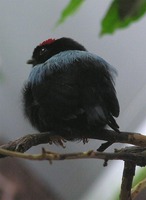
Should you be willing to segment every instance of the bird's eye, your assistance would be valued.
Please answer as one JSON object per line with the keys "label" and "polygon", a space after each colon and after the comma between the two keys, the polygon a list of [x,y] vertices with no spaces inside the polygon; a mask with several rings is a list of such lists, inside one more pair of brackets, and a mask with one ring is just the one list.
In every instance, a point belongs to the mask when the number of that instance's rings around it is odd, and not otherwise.
{"label": "bird's eye", "polygon": [[40,55],[44,54],[47,50],[44,46],[42,49],[41,47],[40,54]]}

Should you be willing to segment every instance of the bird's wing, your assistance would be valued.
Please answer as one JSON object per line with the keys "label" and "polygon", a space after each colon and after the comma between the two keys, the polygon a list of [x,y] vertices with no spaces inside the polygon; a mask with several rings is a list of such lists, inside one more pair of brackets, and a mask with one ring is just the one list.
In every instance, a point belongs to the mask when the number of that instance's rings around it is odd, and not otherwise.
{"label": "bird's wing", "polygon": [[[111,127],[117,131],[118,130],[118,126],[115,120],[114,121],[114,117],[118,117],[120,109],[119,104],[114,86],[114,77],[116,73],[115,69],[108,63],[104,60],[98,56],[90,53],[88,52],[78,52],[77,50],[77,52],[73,54],[73,52],[69,52],[72,53],[72,63],[71,65],[73,70],[78,72],[77,73],[78,81],[78,85],[81,98],[82,105],[86,113],[89,123],[93,123],[98,122],[107,124]],[[69,61],[67,62],[71,62],[71,58],[70,60],[68,56]]]}
{"label": "bird's wing", "polygon": [[114,86],[114,79],[115,71],[111,65],[109,64],[101,58],[97,56],[94,56],[90,59],[85,59],[84,64],[85,62],[86,73],[84,73],[83,80],[81,80],[82,88],[82,95],[84,103],[84,105],[88,118],[89,123],[93,123],[98,122],[107,124],[113,129],[118,132],[118,126],[114,118],[114,117],[118,117],[120,109],[119,104]]}

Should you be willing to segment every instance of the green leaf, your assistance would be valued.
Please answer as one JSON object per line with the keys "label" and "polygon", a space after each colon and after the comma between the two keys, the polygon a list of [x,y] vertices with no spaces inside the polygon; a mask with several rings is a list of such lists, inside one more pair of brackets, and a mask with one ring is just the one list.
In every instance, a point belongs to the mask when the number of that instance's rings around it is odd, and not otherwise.
{"label": "green leaf", "polygon": [[72,15],[77,11],[84,1],[85,0],[70,0],[69,4],[68,4],[62,12],[60,18],[57,23],[56,25],[58,26],[59,25],[65,21],[68,17]]}
{"label": "green leaf", "polygon": [[128,26],[132,23],[139,19],[141,17],[146,13],[146,0],[113,0],[113,1],[104,18],[103,18],[101,23],[102,29],[100,33],[101,36],[105,34],[110,34],[114,33],[114,31],[120,28],[124,28]]}

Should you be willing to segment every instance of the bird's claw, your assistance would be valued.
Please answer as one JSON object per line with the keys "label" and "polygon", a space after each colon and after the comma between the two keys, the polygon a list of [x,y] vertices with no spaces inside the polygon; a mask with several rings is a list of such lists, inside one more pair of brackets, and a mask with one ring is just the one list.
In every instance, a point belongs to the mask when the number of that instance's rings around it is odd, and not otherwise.
{"label": "bird's claw", "polygon": [[88,143],[89,139],[88,138],[84,138],[82,139],[83,143],[84,144]]}
{"label": "bird's claw", "polygon": [[67,141],[62,137],[57,135],[58,136],[51,136],[49,142],[49,144],[53,144],[62,146],[63,148],[67,147],[63,144]]}

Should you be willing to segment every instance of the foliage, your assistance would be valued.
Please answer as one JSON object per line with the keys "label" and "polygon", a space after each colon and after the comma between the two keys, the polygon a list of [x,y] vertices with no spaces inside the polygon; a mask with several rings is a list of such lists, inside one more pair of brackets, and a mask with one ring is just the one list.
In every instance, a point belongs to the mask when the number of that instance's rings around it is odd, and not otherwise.
{"label": "foliage", "polygon": [[57,25],[61,24],[62,23],[66,20],[66,18],[75,13],[83,3],[85,1],[83,0],[70,0],[69,4],[68,4],[62,12],[60,18],[57,23]]}
{"label": "foliage", "polygon": [[[101,36],[105,34],[113,34],[117,29],[121,28],[125,28],[127,27],[134,22],[140,19],[146,12],[146,0],[113,0],[107,12],[101,22],[101,29],[100,34]],[[59,25],[64,22],[67,18],[75,13],[85,1],[86,0],[70,0],[69,4],[68,4],[62,12],[60,18],[57,23],[57,25]]]}
{"label": "foliage", "polygon": [[100,35],[107,34],[107,33],[112,34],[116,29],[120,28],[124,28],[128,26],[132,23],[137,20],[145,14],[146,10],[146,0],[114,0],[106,14],[101,23],[102,27],[102,29],[100,33]]}

